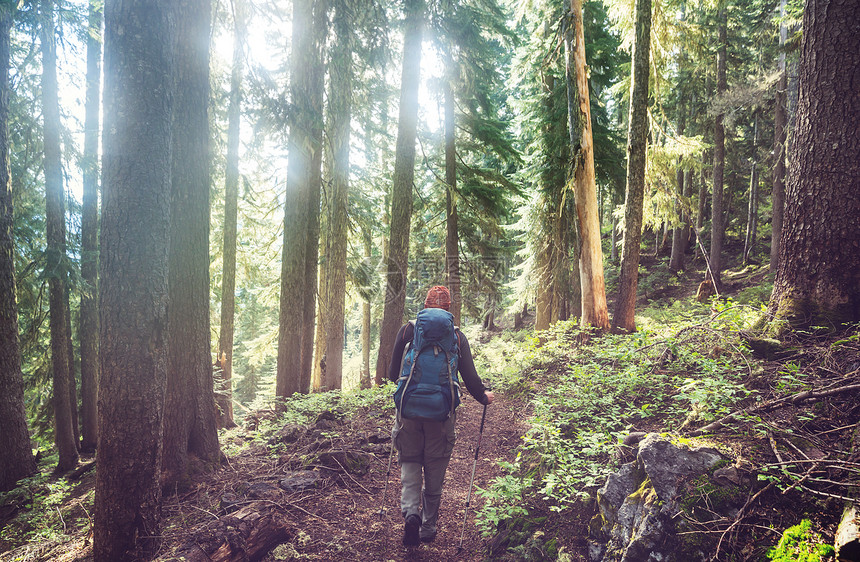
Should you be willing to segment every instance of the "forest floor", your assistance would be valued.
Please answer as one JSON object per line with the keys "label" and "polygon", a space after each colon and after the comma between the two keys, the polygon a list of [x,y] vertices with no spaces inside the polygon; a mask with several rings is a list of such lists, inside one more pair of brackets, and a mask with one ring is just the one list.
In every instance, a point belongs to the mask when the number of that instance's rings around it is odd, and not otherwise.
{"label": "forest floor", "polygon": [[[475,492],[499,476],[498,461],[513,462],[525,427],[527,406],[500,393],[488,409],[477,462],[475,456],[483,407],[467,396],[457,413],[457,442],[447,473],[436,540],[413,547],[402,546],[403,520],[399,508],[400,482],[396,451],[388,479],[386,475],[390,448],[390,417],[372,409],[346,418],[336,414],[322,416],[310,427],[289,426],[265,444],[254,443],[254,429],[235,431],[225,445],[251,444],[227,459],[219,472],[201,478],[187,490],[164,494],[164,530],[159,560],[196,559],[208,549],[212,560],[211,545],[225,538],[224,521],[248,505],[261,517],[249,537],[280,545],[258,560],[266,561],[303,559],[327,561],[353,560],[390,561],[483,560],[487,541],[475,527],[475,510],[482,502]],[[23,545],[0,555],[2,561],[54,560],[67,562],[91,560],[91,531],[84,527],[60,540]],[[308,489],[289,493],[277,485],[279,481],[297,469],[309,469],[320,478]],[[89,471],[76,483],[78,510],[88,510],[80,498],[90,496],[94,485],[94,471]],[[271,448],[280,439],[291,441],[280,456],[272,457]],[[473,465],[476,469],[469,512],[463,524]],[[319,454],[320,464],[308,466],[301,459],[310,454]],[[70,517],[81,516],[68,504],[62,509]],[[0,550],[11,545],[6,541],[1,541]],[[269,412],[261,412],[256,419],[265,418]]]}
{"label": "forest floor", "polygon": [[[246,551],[250,560],[468,561],[541,559],[505,554],[504,528],[492,538],[483,535],[474,514],[486,503],[476,492],[506,474],[499,462],[514,463],[528,427],[532,406],[523,394],[499,390],[488,411],[477,463],[473,463],[483,407],[467,395],[457,413],[457,443],[447,474],[436,541],[409,548],[402,546],[403,521],[399,511],[400,482],[396,454],[388,474],[392,409],[372,400],[357,408],[328,407],[299,423],[285,423],[268,411],[255,412],[239,427],[221,437],[225,461],[216,473],[196,477],[182,489],[166,490],[163,501],[163,530],[158,560],[240,560]],[[52,477],[45,462],[41,479],[0,500],[0,562],[91,561],[92,538],[91,519],[95,473],[84,464],[74,476]],[[854,393],[764,412],[717,439],[743,459],[750,471],[781,459],[808,457],[804,462],[843,457],[860,422],[860,406]],[[819,486],[819,495],[798,494],[795,486],[777,476],[743,511],[743,522],[725,521],[707,532],[726,537],[734,560],[762,560],[762,540],[774,545],[783,529],[796,523],[800,513],[813,514],[813,524],[831,541],[843,502],[839,499],[846,487]],[[819,336],[810,333],[793,341],[787,351],[758,361],[759,368],[742,382],[764,402],[780,398],[774,389],[793,384],[790,376],[801,371],[812,373],[803,383],[835,386],[860,377],[860,344],[856,341],[833,352],[838,334]],[[579,502],[557,515],[538,497],[529,497],[529,513],[572,561],[587,561],[588,522],[597,511],[593,501]],[[641,276],[641,305],[693,299],[703,272],[689,271],[680,284],[665,283],[661,271],[666,264],[643,254],[643,266],[653,274]],[[765,286],[766,267],[734,267],[723,276],[728,297]],[[284,482],[290,477],[310,478],[309,488],[290,492]],[[476,468],[470,508],[463,523],[473,464]],[[661,430],[661,420],[653,420],[639,430]],[[765,428],[770,441],[751,429],[757,423]],[[844,472],[830,472],[834,481],[846,476]],[[492,334],[484,334],[478,341],[488,341]]]}

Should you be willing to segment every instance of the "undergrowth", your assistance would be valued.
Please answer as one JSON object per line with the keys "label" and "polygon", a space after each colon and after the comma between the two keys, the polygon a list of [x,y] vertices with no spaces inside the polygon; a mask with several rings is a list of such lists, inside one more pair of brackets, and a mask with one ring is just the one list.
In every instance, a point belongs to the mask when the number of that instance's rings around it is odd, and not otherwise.
{"label": "undergrowth", "polygon": [[648,308],[636,318],[639,329],[633,334],[596,336],[580,329],[576,322],[557,322],[548,332],[532,338],[528,332],[507,334],[477,348],[476,359],[480,371],[492,369],[497,384],[508,392],[527,398],[530,404],[530,426],[515,462],[502,465],[505,474],[479,493],[487,500],[478,517],[478,523],[487,536],[496,533],[502,523],[528,517],[529,498],[539,498],[546,509],[560,513],[589,500],[619,463],[613,456],[621,439],[631,431],[678,431],[682,426],[701,425],[725,415],[751,394],[744,386],[742,379],[753,371],[739,333],[756,319],[761,307],[718,301],[707,304],[674,302],[669,306]]}

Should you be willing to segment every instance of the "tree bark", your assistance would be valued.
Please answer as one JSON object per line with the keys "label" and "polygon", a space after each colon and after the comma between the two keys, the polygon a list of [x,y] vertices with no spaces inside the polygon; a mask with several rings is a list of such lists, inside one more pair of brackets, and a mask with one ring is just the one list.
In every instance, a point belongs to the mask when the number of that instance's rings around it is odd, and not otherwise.
{"label": "tree bark", "polygon": [[857,219],[860,214],[860,139],[856,133],[856,116],[860,114],[860,97],[855,94],[860,79],[860,1],[809,0],[804,14],[799,73],[800,80],[797,114],[792,143],[786,195],[785,218],[779,264],[768,311],[775,316],[777,331],[787,327],[814,326],[833,327],[860,319],[860,223]]}
{"label": "tree bark", "polygon": [[[371,306],[371,301],[369,297],[364,299],[362,306],[362,324],[361,337],[362,365],[360,377],[360,388],[365,389],[370,388],[372,384],[370,372],[371,332],[372,323]],[[369,263],[372,256],[372,240],[369,228],[365,227],[366,229],[363,235],[364,252],[365,260]]]}
{"label": "tree bark", "polygon": [[98,341],[98,140],[100,122],[100,103],[103,12],[101,3],[91,0],[89,6],[89,34],[87,40],[87,62],[83,165],[83,191],[81,229],[81,275],[83,283],[81,294],[79,330],[81,373],[81,450],[89,452],[95,451],[97,443]]}
{"label": "tree bark", "polygon": [[632,58],[631,97],[629,107],[627,157],[627,179],[625,199],[625,227],[623,241],[618,295],[612,322],[613,330],[635,331],[635,311],[642,228],[645,181],[645,168],[648,134],[648,109],[651,9],[651,0],[635,0],[635,35]]}
{"label": "tree bark", "polygon": [[[674,204],[675,214],[678,225],[672,229],[672,245],[669,264],[669,270],[672,272],[677,272],[683,269],[683,260],[686,240],[685,237],[684,226],[686,223],[685,214],[683,206],[686,193],[684,168],[683,168],[681,159],[679,158],[676,174],[676,200]],[[678,130],[678,135],[684,135],[686,127],[686,105],[683,91],[679,103]]]}
{"label": "tree bark", "polygon": [[418,119],[418,93],[420,81],[420,68],[425,6],[424,0],[405,0],[405,22],[400,107],[392,192],[391,219],[387,263],[387,273],[383,315],[380,331],[380,345],[377,357],[375,383],[382,384],[386,379],[396,335],[404,319],[410,226],[413,203],[412,196],[414,173],[415,147]]}
{"label": "tree bark", "polygon": [[282,257],[277,366],[276,371],[276,398],[287,398],[294,393],[308,393],[310,373],[304,376],[302,359],[305,318],[308,248],[311,231],[310,209],[312,198],[312,170],[314,158],[314,120],[322,118],[314,106],[314,83],[313,70],[316,59],[313,32],[314,0],[297,0],[293,6],[292,35],[290,61],[290,93],[291,103],[287,179]]}
{"label": "tree bark", "polygon": [[309,103],[316,118],[311,122],[310,133],[312,148],[310,167],[310,185],[308,205],[308,226],[303,305],[301,364],[301,384],[302,392],[309,392],[312,378],[316,308],[317,300],[317,283],[319,272],[319,250],[320,238],[323,143],[323,110],[325,68],[322,63],[321,50],[326,41],[327,33],[327,16],[328,2],[324,0],[315,0],[313,11],[313,45],[311,67]]}
{"label": "tree bark", "polygon": [[175,0],[177,41],[175,59],[174,102],[172,129],[171,211],[169,265],[168,361],[167,388],[165,399],[162,485],[185,484],[194,473],[213,471],[217,466],[220,455],[211,353],[209,302],[209,279],[210,161],[208,107],[209,93],[209,49],[211,0]]}
{"label": "tree bark", "polygon": [[54,6],[52,0],[42,0],[41,4],[42,100],[44,136],[44,160],[46,207],[46,236],[47,242],[45,275],[49,280],[49,293],[51,360],[53,375],[53,394],[55,443],[60,454],[56,472],[64,472],[75,467],[78,460],[78,451],[74,433],[72,407],[70,400],[70,379],[73,375],[69,361],[69,339],[66,311],[67,269],[64,195],[60,141],[60,118],[57,77],[56,38],[54,30]]}
{"label": "tree bark", "polygon": [[331,49],[328,136],[330,140],[331,182],[331,201],[329,226],[330,236],[328,261],[327,289],[330,298],[327,308],[329,315],[326,324],[326,369],[323,384],[328,390],[342,388],[346,281],[349,217],[349,195],[350,127],[352,114],[353,78],[352,52],[353,48],[353,29],[350,11],[342,0],[336,4],[335,13],[332,21],[336,39]]}
{"label": "tree bark", "polygon": [[[709,263],[709,269],[715,289],[718,293],[722,291],[722,283],[721,279],[723,238],[725,233],[724,219],[723,193],[725,158],[725,137],[724,116],[721,112],[714,118],[714,147],[712,204],[711,213],[711,235]],[[719,41],[717,65],[717,97],[721,95],[727,90],[726,71],[727,45],[727,13],[724,6],[719,12]]]}
{"label": "tree bark", "polygon": [[173,87],[174,14],[172,1],[108,0],[105,5],[105,68],[102,188],[103,194],[100,263],[100,327],[99,446],[97,452],[93,555],[95,562],[145,559],[158,549],[163,406],[168,354],[167,329],[168,265],[170,210],[170,133]]}
{"label": "tree bark", "polygon": [[754,245],[757,232],[758,194],[758,157],[759,113],[755,111],[754,126],[750,180],[750,189],[748,205],[747,224],[743,257],[744,265],[749,261],[749,257]]}
{"label": "tree bark", "polygon": [[540,332],[548,329],[552,321],[552,299],[553,295],[552,286],[552,249],[550,240],[540,241],[536,257],[537,265],[536,271],[537,283],[537,295],[535,301],[535,332]]}
{"label": "tree bark", "polygon": [[571,180],[575,199],[580,236],[580,276],[582,305],[581,326],[594,327],[604,331],[610,327],[606,302],[602,254],[597,205],[591,120],[581,1],[570,0],[569,9],[564,21],[563,35],[565,40],[569,127],[571,144],[572,175]]}
{"label": "tree bark", "polygon": [[[783,227],[785,191],[787,120],[787,95],[788,81],[784,48],[787,40],[787,26],[781,22],[780,27],[779,79],[776,88],[774,106],[774,130],[773,153],[774,157],[771,201],[772,205],[772,227],[769,270],[773,272],[777,271],[779,263],[780,245]],[[786,0],[782,0],[780,4],[780,15],[784,18],[786,7]]]}
{"label": "tree bark", "polygon": [[216,396],[218,408],[218,428],[236,427],[233,418],[232,385],[235,309],[235,296],[239,173],[240,124],[241,113],[244,47],[245,41],[245,17],[243,0],[233,0],[234,39],[228,111],[227,149],[226,161],[224,219],[222,253],[222,275],[220,325],[217,361],[221,371],[221,375]]}
{"label": "tree bark", "polygon": [[448,78],[444,84],[445,132],[445,171],[446,193],[446,238],[445,243],[446,253],[446,283],[451,295],[451,304],[450,311],[454,317],[454,324],[460,326],[462,305],[459,251],[459,235],[457,201],[456,137],[456,125],[455,108],[452,82],[455,72],[453,59],[449,55],[447,61],[447,70]]}
{"label": "tree bark", "polygon": [[9,86],[10,35],[15,9],[13,5],[0,3],[0,452],[0,491],[12,490],[18,480],[35,472],[36,466],[31,447],[24,401],[24,387],[19,349],[12,225],[13,216],[9,151],[8,121],[9,117]]}

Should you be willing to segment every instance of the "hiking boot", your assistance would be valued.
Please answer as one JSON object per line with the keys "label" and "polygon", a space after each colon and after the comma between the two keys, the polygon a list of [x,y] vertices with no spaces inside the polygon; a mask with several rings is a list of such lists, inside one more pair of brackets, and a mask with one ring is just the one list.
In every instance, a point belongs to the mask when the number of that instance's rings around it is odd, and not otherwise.
{"label": "hiking boot", "polygon": [[419,516],[415,514],[412,514],[407,517],[405,521],[404,533],[402,542],[404,546],[415,546],[419,544],[419,528],[421,524],[421,520]]}
{"label": "hiking boot", "polygon": [[421,535],[420,536],[420,541],[426,543],[430,543],[434,541],[436,537],[437,533],[435,531],[431,533],[433,534]]}

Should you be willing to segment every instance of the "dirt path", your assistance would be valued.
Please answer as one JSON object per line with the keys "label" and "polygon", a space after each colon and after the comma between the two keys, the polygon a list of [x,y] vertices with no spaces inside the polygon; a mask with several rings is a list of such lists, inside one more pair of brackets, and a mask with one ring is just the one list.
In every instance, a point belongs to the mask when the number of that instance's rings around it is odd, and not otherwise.
{"label": "dirt path", "polygon": [[[474,451],[478,441],[480,423],[483,407],[467,396],[457,413],[457,443],[448,469],[440,513],[437,538],[434,542],[414,548],[403,547],[401,543],[403,524],[399,509],[400,480],[398,464],[393,463],[386,505],[384,525],[375,513],[370,514],[371,520],[366,517],[359,518],[359,522],[369,524],[371,532],[368,538],[367,560],[401,561],[482,560],[485,542],[475,525],[475,512],[483,503],[483,498],[477,497],[473,490],[470,511],[466,521],[462,552],[458,551],[472,468],[475,463]],[[487,408],[487,413],[474,482],[475,488],[486,488],[500,473],[498,461],[513,462],[525,428],[525,418],[522,414],[522,406],[510,401],[497,392],[495,403]],[[374,469],[372,477],[384,480],[384,465],[380,475]]]}
{"label": "dirt path", "polygon": [[[321,487],[277,500],[288,522],[291,544],[285,546],[294,559],[334,561],[350,560],[367,561],[399,561],[482,560],[485,542],[475,525],[475,513],[484,501],[473,492],[471,506],[466,523],[462,551],[458,551],[466,501],[483,407],[467,395],[457,413],[457,442],[447,473],[440,513],[437,538],[434,542],[411,548],[402,547],[403,520],[399,510],[400,480],[396,455],[392,464],[384,510],[380,514],[390,443],[380,444],[368,473],[362,477],[339,474],[326,478]],[[501,473],[497,463],[502,460],[513,462],[525,428],[522,406],[497,393],[495,403],[487,408],[487,414],[475,477],[475,489],[488,486]],[[373,420],[357,418],[347,421],[342,435],[390,435],[391,418]],[[267,478],[259,466],[250,479]],[[266,562],[282,559],[271,554],[264,558]]]}

